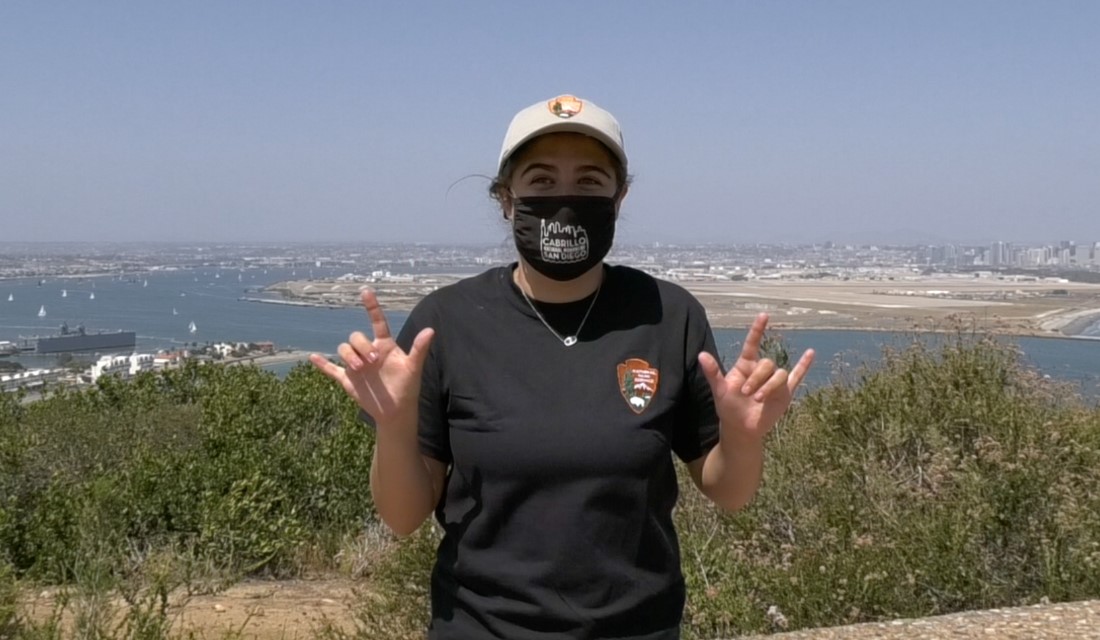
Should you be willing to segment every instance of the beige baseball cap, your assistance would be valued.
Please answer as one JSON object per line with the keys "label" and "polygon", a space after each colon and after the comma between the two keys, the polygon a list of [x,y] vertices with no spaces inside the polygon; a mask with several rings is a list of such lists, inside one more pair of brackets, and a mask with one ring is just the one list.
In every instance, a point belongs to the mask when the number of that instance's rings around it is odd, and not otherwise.
{"label": "beige baseball cap", "polygon": [[544,134],[556,132],[577,132],[593,137],[608,147],[626,167],[627,159],[619,124],[610,113],[591,102],[569,95],[563,95],[534,104],[518,112],[511,121],[505,136],[498,164],[498,172],[516,149],[533,138]]}

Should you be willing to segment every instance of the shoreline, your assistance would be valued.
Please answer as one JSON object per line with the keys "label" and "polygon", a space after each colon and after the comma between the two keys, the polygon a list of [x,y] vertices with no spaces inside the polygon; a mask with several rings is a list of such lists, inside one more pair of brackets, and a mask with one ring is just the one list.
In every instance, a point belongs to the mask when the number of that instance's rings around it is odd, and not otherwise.
{"label": "shoreline", "polygon": [[1053,321],[1051,329],[1058,331],[1068,335],[1075,335],[1079,336],[1085,330],[1100,323],[1100,309],[1087,309],[1066,314],[1060,319]]}
{"label": "shoreline", "polygon": [[[855,332],[864,333],[868,332],[902,334],[950,334],[959,332],[948,329],[925,329],[913,330],[889,328],[841,326],[823,326],[807,327],[785,326],[781,324],[769,324],[769,329],[778,333],[791,332],[823,331],[828,332]],[[994,328],[976,328],[972,330],[965,330],[961,333],[970,333],[991,335],[1001,337],[1094,341],[1100,340],[1100,336],[1077,335],[1065,334],[1058,332],[1034,332],[998,330]],[[718,325],[714,324],[711,329],[733,330],[742,329],[747,332],[749,328],[749,324],[734,326]]]}
{"label": "shoreline", "polygon": [[[281,364],[299,361],[307,361],[312,351],[300,350],[296,349],[291,351],[264,355],[250,356],[229,360],[224,360],[218,363],[228,366],[253,364],[259,367],[271,366]],[[321,354],[328,356],[329,354]]]}
{"label": "shoreline", "polygon": [[[1100,309],[1086,309],[1041,321],[1038,327],[1052,327],[1048,329],[1005,329],[994,326],[965,329],[973,332],[999,336],[1080,340],[1100,340],[1100,336],[1088,336],[1079,333],[1100,321]],[[955,333],[952,329],[922,329],[896,328],[866,325],[845,326],[824,324],[813,326],[801,326],[786,323],[772,315],[769,328],[775,331],[843,331],[897,333],[927,333],[938,334]],[[334,309],[359,308],[359,304],[321,303],[298,300],[279,300],[248,297],[239,297],[239,301],[267,304]],[[387,300],[385,296],[380,296],[381,305],[387,310],[408,313],[416,304],[410,304],[407,296],[396,300]],[[747,330],[751,324],[751,318],[742,323],[734,323],[725,318],[716,318],[711,321],[711,329],[734,330]]]}
{"label": "shoreline", "polygon": [[[890,284],[860,281],[839,283],[759,281],[747,282],[675,282],[703,305],[712,328],[746,332],[759,312],[768,312],[771,328],[777,331],[869,331],[907,334],[960,332],[987,335],[1084,340],[1100,339],[1094,329],[1100,322],[1100,285],[1076,285],[1056,295],[1046,283],[988,282],[928,280]],[[292,280],[265,288],[275,298],[244,296],[243,301],[331,308],[359,307],[358,291],[371,285],[385,311],[409,313],[423,297],[447,283],[436,276],[430,281],[410,283],[362,283]]]}
{"label": "shoreline", "polygon": [[245,296],[237,298],[238,301],[245,302],[291,306],[335,309],[348,308],[353,308],[358,305],[350,305],[327,303],[321,303],[298,300],[281,300],[260,298]]}

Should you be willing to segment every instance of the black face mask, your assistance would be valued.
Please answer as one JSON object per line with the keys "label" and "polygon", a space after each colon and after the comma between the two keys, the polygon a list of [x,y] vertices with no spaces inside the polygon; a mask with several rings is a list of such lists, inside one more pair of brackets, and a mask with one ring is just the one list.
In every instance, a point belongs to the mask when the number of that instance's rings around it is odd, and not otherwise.
{"label": "black face mask", "polygon": [[610,250],[614,238],[616,211],[614,198],[603,196],[574,195],[570,196],[541,196],[516,199],[514,204],[513,229],[515,243],[520,255],[540,274],[557,281],[567,281],[578,277],[600,263]]}

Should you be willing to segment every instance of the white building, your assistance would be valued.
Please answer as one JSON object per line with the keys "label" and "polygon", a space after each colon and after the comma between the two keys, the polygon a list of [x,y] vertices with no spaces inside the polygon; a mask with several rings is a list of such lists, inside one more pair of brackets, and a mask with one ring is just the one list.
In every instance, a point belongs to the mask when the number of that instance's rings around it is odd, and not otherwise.
{"label": "white building", "polygon": [[216,352],[223,358],[231,357],[233,352],[246,350],[248,345],[242,342],[234,343],[226,343],[218,343],[212,346],[212,349]]}
{"label": "white building", "polygon": [[105,375],[115,374],[122,378],[129,377],[130,362],[129,356],[121,355],[104,355],[99,358],[91,367],[88,374],[92,383],[97,382],[99,378]]}
{"label": "white building", "polygon": [[136,353],[129,355],[103,355],[91,367],[87,375],[93,384],[103,375],[115,375],[121,378],[126,379],[136,375],[141,372],[154,369],[155,359],[154,354],[143,354]]}
{"label": "white building", "polygon": [[130,367],[129,368],[129,375],[134,376],[143,371],[148,371],[153,369],[155,364],[155,356],[152,354],[144,354],[134,353],[129,358]]}
{"label": "white building", "polygon": [[65,369],[31,369],[15,373],[0,375],[0,392],[16,391],[20,388],[33,389],[39,388],[49,383],[58,381],[65,372]]}

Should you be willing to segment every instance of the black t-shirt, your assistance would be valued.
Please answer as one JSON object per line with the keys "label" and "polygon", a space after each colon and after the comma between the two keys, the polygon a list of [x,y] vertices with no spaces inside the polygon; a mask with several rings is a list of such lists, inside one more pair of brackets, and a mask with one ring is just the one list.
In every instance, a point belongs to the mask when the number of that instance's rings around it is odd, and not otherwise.
{"label": "black t-shirt", "polygon": [[[436,516],[445,533],[431,578],[431,639],[532,638],[546,639],[607,638],[658,640],[677,639],[686,595],[672,510],[679,495],[671,452],[687,463],[700,457],[719,441],[718,423],[710,390],[696,359],[703,349],[718,357],[703,307],[682,288],[627,267],[606,267],[604,283],[576,344],[567,347],[541,323],[512,280],[513,266],[494,269],[433,292],[414,308],[396,340],[406,351],[421,328],[430,327],[437,331],[425,366],[419,416],[419,442],[422,453],[451,465]],[[592,297],[566,304],[534,304],[562,337],[573,333],[590,307]]]}

